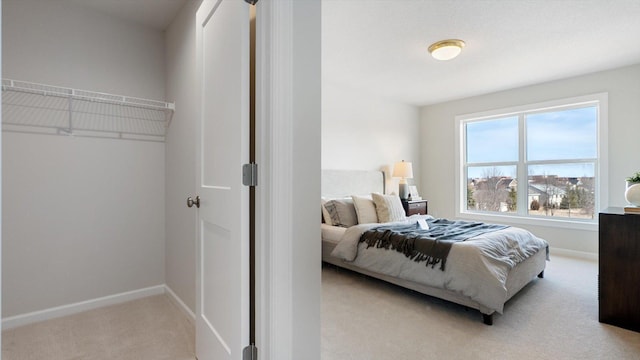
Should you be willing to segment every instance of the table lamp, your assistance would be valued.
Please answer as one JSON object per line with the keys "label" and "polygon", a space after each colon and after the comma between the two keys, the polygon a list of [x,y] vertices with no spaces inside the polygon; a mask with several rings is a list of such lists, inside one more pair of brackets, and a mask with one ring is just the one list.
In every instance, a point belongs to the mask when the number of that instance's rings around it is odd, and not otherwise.
{"label": "table lamp", "polygon": [[403,160],[395,164],[392,176],[395,177],[400,178],[399,185],[399,197],[404,200],[408,198],[408,189],[407,178],[413,178],[412,162],[406,162]]}

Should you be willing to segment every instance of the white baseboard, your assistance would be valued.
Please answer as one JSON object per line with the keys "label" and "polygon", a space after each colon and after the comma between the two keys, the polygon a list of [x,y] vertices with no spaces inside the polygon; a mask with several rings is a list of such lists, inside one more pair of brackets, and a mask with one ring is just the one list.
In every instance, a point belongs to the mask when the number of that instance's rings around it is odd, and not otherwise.
{"label": "white baseboard", "polygon": [[575,258],[586,260],[594,261],[598,261],[598,253],[585,252],[573,250],[558,248],[551,247],[550,252],[551,260],[553,260],[553,255],[559,255],[559,256]]}
{"label": "white baseboard", "polygon": [[73,314],[102,307],[121,303],[146,297],[165,293],[167,288],[164,284],[131,291],[89,300],[61,306],[51,308],[14,316],[2,319],[2,330],[9,329],[37,322]]}
{"label": "white baseboard", "polygon": [[165,286],[164,284],[166,294],[167,294],[171,301],[175,303],[185,314],[191,323],[195,324],[195,315],[193,311],[182,301],[169,286],[165,284]]}

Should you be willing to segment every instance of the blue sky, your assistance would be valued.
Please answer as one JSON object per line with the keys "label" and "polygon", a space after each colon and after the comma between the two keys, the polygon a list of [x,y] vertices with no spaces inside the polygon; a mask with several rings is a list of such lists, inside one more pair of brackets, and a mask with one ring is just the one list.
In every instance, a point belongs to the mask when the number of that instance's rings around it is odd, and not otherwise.
{"label": "blue sky", "polygon": [[[597,106],[582,108],[550,112],[527,114],[526,121],[527,153],[528,161],[597,158]],[[466,123],[467,139],[467,163],[518,161],[518,116],[513,116],[483,121]],[[572,177],[594,176],[593,164],[568,164],[556,165],[534,166],[529,168],[530,175],[554,175]],[[478,167],[469,167],[469,177],[483,177],[489,169]],[[502,175],[515,177],[515,166],[503,166],[497,168]]]}

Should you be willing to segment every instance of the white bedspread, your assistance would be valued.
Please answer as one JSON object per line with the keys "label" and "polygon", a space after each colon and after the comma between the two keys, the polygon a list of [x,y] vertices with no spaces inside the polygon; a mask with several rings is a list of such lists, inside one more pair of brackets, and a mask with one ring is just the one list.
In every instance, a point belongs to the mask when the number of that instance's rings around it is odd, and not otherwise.
{"label": "white bedspread", "polygon": [[[506,281],[509,270],[530,256],[547,247],[547,242],[520,228],[510,227],[471,238],[463,242],[454,243],[448,256],[445,271],[441,270],[439,266],[432,268],[423,262],[418,263],[408,259],[400,252],[371,247],[367,249],[367,244],[358,242],[362,233],[382,224],[362,224],[348,228],[331,255],[368,270],[430,286],[442,288],[463,294],[482,305],[501,313],[507,297]],[[411,216],[406,222],[416,222],[418,218],[426,216]]]}

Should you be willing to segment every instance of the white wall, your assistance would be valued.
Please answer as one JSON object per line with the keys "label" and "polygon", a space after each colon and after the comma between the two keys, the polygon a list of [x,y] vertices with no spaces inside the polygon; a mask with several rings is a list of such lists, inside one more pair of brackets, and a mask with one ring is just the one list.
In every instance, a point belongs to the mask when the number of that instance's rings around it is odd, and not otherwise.
{"label": "white wall", "polygon": [[10,316],[156,285],[163,284],[164,233],[163,224],[164,210],[164,174],[163,144],[13,133],[4,133],[3,138],[3,270],[3,315]]}
{"label": "white wall", "polygon": [[166,283],[189,308],[195,312],[196,226],[196,211],[186,207],[186,197],[195,195],[195,186],[196,99],[197,93],[195,87],[196,80],[195,15],[201,0],[192,0],[186,4],[165,33],[167,70],[166,99],[176,102],[176,110],[166,138],[166,244],[165,277]]}
{"label": "white wall", "polygon": [[2,40],[3,54],[3,77],[67,87],[160,100],[164,98],[164,49],[162,32],[114,18],[89,9],[63,1],[37,0],[4,0],[2,24],[4,29]]}
{"label": "white wall", "polygon": [[[608,92],[609,96],[608,128],[609,134],[608,162],[609,196],[609,203],[602,206],[624,206],[624,178],[640,169],[640,158],[634,155],[640,153],[640,143],[637,139],[640,129],[638,118],[640,111],[640,65],[628,67],[500,92],[423,107],[421,114],[422,170],[422,195],[429,200],[429,208],[431,213],[437,216],[451,218],[455,216],[455,203],[454,199],[455,185],[455,115],[465,114],[578,96],[603,92]],[[531,230],[548,241],[553,247],[591,253],[598,253],[598,231],[585,231],[536,226],[521,226]]]}
{"label": "white wall", "polygon": [[[2,275],[3,316],[7,317],[164,283],[164,144],[158,143],[11,133],[4,133],[2,147],[3,186]],[[3,77],[160,100],[164,99],[164,49],[163,34],[61,1],[31,0],[4,0],[2,17]]]}
{"label": "white wall", "polygon": [[420,184],[420,112],[418,107],[389,100],[334,84],[323,82],[322,87],[322,169],[333,169],[385,170],[387,179],[387,193],[398,192],[397,179],[390,179],[394,163],[403,160],[413,162],[414,178],[409,180],[409,184]]}

